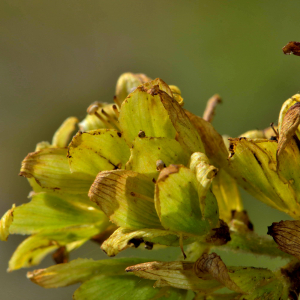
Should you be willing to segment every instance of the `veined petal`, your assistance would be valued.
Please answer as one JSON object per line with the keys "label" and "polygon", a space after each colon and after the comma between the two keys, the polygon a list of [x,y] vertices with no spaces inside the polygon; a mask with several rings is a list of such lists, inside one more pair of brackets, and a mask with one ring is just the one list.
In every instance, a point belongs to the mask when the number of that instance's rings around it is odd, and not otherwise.
{"label": "veined petal", "polygon": [[52,230],[54,231],[61,228],[72,226],[90,224],[94,224],[102,222],[103,226],[103,231],[108,225],[108,219],[100,209],[85,196],[69,194],[60,194],[38,193],[33,196],[31,202],[27,203],[15,208],[13,215],[13,220],[9,228],[9,232],[12,234],[32,234],[37,233],[43,230]]}
{"label": "veined petal", "polygon": [[121,108],[119,119],[120,124],[124,137],[130,147],[140,131],[144,131],[147,137],[167,137],[173,139],[175,139],[176,132],[169,117],[168,113],[161,102],[159,95],[152,95],[148,93],[144,86],[139,86],[136,90],[129,95],[124,101]]}
{"label": "veined petal", "polygon": [[78,124],[78,119],[74,117],[70,117],[66,119],[60,127],[55,133],[52,140],[52,146],[60,148],[67,147],[67,146],[70,141],[72,134],[75,131],[76,127],[77,122]]}
{"label": "veined petal", "polygon": [[152,228],[162,228],[154,207],[154,183],[146,176],[132,171],[118,170],[112,171],[105,171],[98,174],[89,192],[89,196],[92,201],[98,204],[103,212],[109,217],[111,221],[118,225],[129,229]]}
{"label": "veined petal", "polygon": [[[230,173],[238,182],[242,187],[258,199],[265,203],[294,217],[299,218],[300,214],[300,207],[297,194],[299,177],[297,171],[294,167],[298,162],[293,155],[286,155],[286,161],[281,164],[277,173],[276,154],[277,142],[273,141],[260,139],[256,140],[250,140],[242,138],[236,139],[230,139],[230,147],[231,155],[229,159],[229,169]],[[287,147],[286,150],[290,149],[292,151],[291,147]],[[289,174],[288,178],[283,178]]]}
{"label": "veined petal", "polygon": [[171,288],[163,289],[153,288],[153,282],[149,280],[138,278],[134,276],[127,276],[121,275],[111,276],[99,275],[83,283],[75,292],[73,296],[74,300],[83,300],[87,299],[92,300],[104,299],[109,300],[128,300],[126,299],[135,300],[163,299],[168,300],[185,300],[187,291]]}
{"label": "veined petal", "polygon": [[54,231],[52,230],[43,231],[37,234],[33,235],[25,240],[19,245],[11,258],[9,262],[9,271],[15,270],[24,267],[28,267],[39,264],[46,255],[63,246],[67,246],[75,242],[81,242],[74,245],[76,247],[82,244],[101,231],[101,225],[95,225],[89,225],[75,226],[67,228],[58,229]]}
{"label": "veined petal", "polygon": [[54,191],[58,191],[77,194],[82,193],[86,194],[88,192],[89,188],[92,183],[94,178],[89,175],[81,173],[71,173],[70,170],[67,155],[67,149],[63,148],[47,148],[42,150],[28,154],[26,158],[23,160],[20,175],[29,178],[34,178],[36,181],[42,188]]}
{"label": "veined petal", "polygon": [[[203,235],[208,233],[213,227],[210,220],[204,217],[203,213],[207,214],[207,211],[201,211],[198,190],[199,183],[193,171],[181,165],[170,165],[170,166],[162,170],[156,184],[155,195],[155,206],[162,224],[167,230],[171,230],[179,233],[191,235]],[[215,212],[218,216],[218,211]]]}
{"label": "veined petal", "polygon": [[68,263],[58,264],[45,269],[41,269],[30,272],[27,273],[27,277],[32,281],[37,284],[45,288],[55,288],[67,286],[81,282],[83,282],[91,278],[100,274],[108,276],[111,275],[125,275],[124,269],[132,264],[137,263],[145,262],[147,259],[135,258],[127,258],[103,260],[95,261],[92,259],[83,259],[79,258]]}
{"label": "veined petal", "polygon": [[156,138],[142,137],[144,138],[137,137],[134,141],[131,149],[131,155],[129,160],[126,165],[126,169],[132,170],[139,173],[147,175],[151,179],[157,179],[159,173],[156,168],[156,162],[161,159],[165,165],[174,164],[179,164],[188,165],[189,159],[189,155],[185,152],[181,146],[176,140],[167,138]]}
{"label": "veined petal", "polygon": [[196,275],[193,268],[195,263],[189,262],[163,262],[155,261],[153,262],[147,262],[132,266],[126,268],[126,272],[132,272],[139,277],[156,281],[154,285],[155,287],[159,287],[170,286],[180,289],[184,289],[196,291],[202,291],[206,293],[210,293],[224,286],[221,283],[213,278],[199,279]]}
{"label": "veined petal", "polygon": [[[180,239],[177,233],[171,231],[156,229],[150,229],[132,230],[120,227],[102,244],[101,249],[109,256],[114,256],[126,249],[130,247],[138,247],[141,243],[145,242],[149,242],[155,244],[170,246],[179,246]],[[187,236],[183,236],[183,244],[187,244],[191,243],[196,240]]]}
{"label": "veined petal", "polygon": [[89,175],[94,178],[100,171],[117,169],[118,168],[125,168],[125,164],[128,160],[130,155],[130,151],[120,132],[112,129],[100,129],[87,132],[78,132],[74,137],[68,148],[68,155],[71,172],[76,173],[84,173]]}

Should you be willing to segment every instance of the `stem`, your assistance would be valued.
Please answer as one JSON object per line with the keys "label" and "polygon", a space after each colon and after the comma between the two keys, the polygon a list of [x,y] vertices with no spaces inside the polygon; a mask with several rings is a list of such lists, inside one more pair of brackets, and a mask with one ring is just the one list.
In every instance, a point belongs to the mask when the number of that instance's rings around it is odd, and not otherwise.
{"label": "stem", "polygon": [[292,256],[278,249],[276,243],[272,240],[267,237],[259,236],[255,233],[251,232],[245,233],[240,233],[233,232],[231,235],[231,241],[224,245],[217,248],[223,250],[239,251],[247,253],[257,254],[262,255],[266,255],[271,257],[275,257],[288,258],[292,259]]}

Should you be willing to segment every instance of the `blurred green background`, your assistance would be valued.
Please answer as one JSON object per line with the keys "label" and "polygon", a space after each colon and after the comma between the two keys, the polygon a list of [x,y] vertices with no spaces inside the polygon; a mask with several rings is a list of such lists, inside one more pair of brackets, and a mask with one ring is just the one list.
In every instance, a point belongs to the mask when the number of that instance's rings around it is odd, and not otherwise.
{"label": "blurred green background", "polygon": [[[1,0],[0,5],[0,62],[1,90],[0,131],[1,135],[0,162],[1,169],[0,178],[0,214],[4,213],[14,202],[18,205],[28,201],[26,197],[30,190],[26,180],[18,176],[21,160],[34,149],[37,142],[44,140],[50,141],[55,130],[66,117],[73,115],[82,119],[89,104],[95,100],[112,102],[117,77],[124,72],[142,72],[153,78],[160,77],[168,83],[177,85],[181,88],[186,108],[201,116],[207,99],[217,92],[223,97],[223,104],[218,107],[214,125],[221,134],[236,136],[250,129],[263,128],[276,121],[283,101],[299,91],[299,57],[283,55],[281,48],[291,40],[300,41],[300,1],[253,0],[249,1],[225,0],[179,1],[175,0],[148,1],[126,0],[118,1],[88,0],[84,1],[50,0]],[[26,269],[7,274],[6,270],[9,257],[23,238],[12,235],[7,243],[1,242],[0,279],[0,299],[70,299],[75,287],[47,291],[25,279]],[[245,205],[258,233],[265,234],[272,222],[290,218],[272,209],[243,193]],[[275,268],[284,262],[276,260],[224,253],[222,257],[226,263],[262,266]],[[97,245],[90,243],[74,252],[71,257],[91,257],[98,259],[106,257]],[[157,259],[173,259],[180,251],[167,249],[159,253],[134,250],[130,249],[125,254],[143,256],[148,254]],[[48,257],[40,267],[48,266],[53,263]]]}

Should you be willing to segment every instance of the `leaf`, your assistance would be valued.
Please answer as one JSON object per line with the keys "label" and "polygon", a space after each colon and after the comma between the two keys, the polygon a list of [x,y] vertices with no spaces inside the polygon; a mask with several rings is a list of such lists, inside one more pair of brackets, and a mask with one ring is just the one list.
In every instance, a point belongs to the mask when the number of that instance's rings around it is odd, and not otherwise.
{"label": "leaf", "polygon": [[182,300],[186,299],[186,291],[172,288],[164,289],[153,288],[152,281],[138,278],[134,276],[107,276],[99,275],[82,284],[74,293],[74,300],[87,300],[85,299],[94,300],[102,299],[111,300],[128,300],[126,299],[137,300],[163,299],[170,300]]}
{"label": "leaf", "polygon": [[70,262],[52,266],[45,269],[41,269],[30,272],[27,273],[27,277],[33,282],[45,288],[55,288],[67,286],[81,282],[83,282],[91,278],[100,274],[109,276],[110,275],[126,275],[125,268],[132,264],[137,263],[145,262],[147,259],[135,258],[130,258],[112,259],[100,260],[96,261],[92,259],[83,259],[79,258]]}
{"label": "leaf", "polygon": [[89,188],[93,181],[93,177],[89,175],[81,173],[71,173],[70,170],[67,155],[67,149],[63,148],[45,148],[45,149],[28,154],[22,163],[21,171],[19,175],[28,178],[34,178],[39,185],[43,188],[52,191],[56,191],[65,192],[73,194],[87,194]]}
{"label": "leaf", "polygon": [[198,192],[198,182],[194,173],[189,169],[181,165],[171,165],[162,170],[156,184],[155,193],[155,206],[160,219],[161,223],[167,230],[171,230],[180,233],[191,235],[203,235],[208,233],[212,227],[210,226],[210,222],[203,217],[203,213],[200,208]]}
{"label": "leaf", "polygon": [[12,234],[18,233],[19,234],[32,234],[37,233],[43,230],[51,230],[55,232],[55,230],[66,227],[79,225],[94,224],[101,222],[103,223],[103,230],[108,226],[108,220],[101,210],[86,197],[82,197],[81,195],[61,194],[38,193],[33,196],[32,201],[15,208],[13,215],[13,221],[10,226],[9,231]]}
{"label": "leaf", "polygon": [[94,178],[100,171],[125,168],[125,164],[128,160],[130,155],[130,151],[120,132],[112,129],[99,129],[87,132],[78,132],[71,142],[68,149],[68,155],[70,167],[72,173],[84,173]]}
{"label": "leaf", "polygon": [[138,135],[139,131],[143,131],[147,137],[165,137],[173,139],[175,138],[176,133],[168,114],[161,102],[159,95],[152,95],[148,93],[144,86],[140,86],[126,98],[122,104],[119,119],[120,125],[125,139],[130,147],[133,141]]}
{"label": "leaf", "polygon": [[126,165],[126,169],[132,170],[139,173],[147,175],[151,179],[157,179],[159,172],[157,171],[156,164],[157,160],[162,160],[165,165],[174,164],[180,164],[187,165],[189,160],[189,155],[183,150],[181,146],[176,140],[167,138],[150,138],[146,137],[142,138],[138,137],[134,141],[131,150],[131,155],[129,160]]}
{"label": "leaf", "polygon": [[91,200],[97,204],[100,208],[110,219],[114,224],[130,229],[153,228],[162,228],[154,207],[154,183],[146,176],[132,171],[118,170],[113,171],[106,171],[99,173],[90,189],[89,196]]}
{"label": "leaf", "polygon": [[298,259],[300,259],[300,221],[296,220],[292,220],[294,221],[285,221],[275,222],[270,226],[268,228],[268,234],[272,236],[274,240],[277,244],[280,250],[294,256]]}
{"label": "leaf", "polygon": [[78,247],[95,235],[101,231],[101,225],[94,224],[96,225],[87,225],[75,226],[67,228],[57,229],[55,231],[51,230],[45,230],[37,234],[33,235],[22,242],[17,248],[11,258],[9,262],[9,271],[15,270],[24,267],[28,267],[39,264],[46,255],[63,246],[66,246],[68,251]]}
{"label": "leaf", "polygon": [[76,128],[76,124],[78,123],[78,119],[74,117],[70,117],[66,119],[60,127],[55,133],[52,140],[52,146],[60,148],[67,147],[73,132],[74,132]]}
{"label": "leaf", "polygon": [[156,281],[154,285],[155,287],[159,287],[170,286],[180,289],[184,289],[196,291],[202,291],[208,293],[223,287],[221,283],[216,280],[207,278],[203,280],[198,278],[194,272],[193,267],[195,263],[189,262],[165,262],[156,261],[152,262],[147,262],[132,266],[126,268],[126,272],[132,272],[139,277]]}
{"label": "leaf", "polygon": [[[137,248],[141,243],[145,242],[149,242],[155,244],[170,246],[179,246],[179,236],[174,232],[165,230],[155,229],[150,229],[132,230],[120,227],[102,244],[101,249],[109,256],[114,256],[126,249],[130,247],[134,247]],[[194,242],[194,239],[183,235],[183,244],[188,244]]]}

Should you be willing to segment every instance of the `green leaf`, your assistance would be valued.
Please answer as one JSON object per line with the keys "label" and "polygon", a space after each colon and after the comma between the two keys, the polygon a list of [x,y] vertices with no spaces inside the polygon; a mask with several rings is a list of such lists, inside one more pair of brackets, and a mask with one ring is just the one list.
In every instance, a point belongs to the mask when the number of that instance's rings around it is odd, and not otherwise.
{"label": "green leaf", "polygon": [[0,221],[0,240],[5,241],[6,241],[9,235],[9,231],[11,224],[13,220],[13,216],[15,208],[15,204],[13,204],[12,208],[7,211],[3,216]]}
{"label": "green leaf", "polygon": [[71,142],[69,146],[68,154],[71,172],[76,174],[77,172],[89,175],[94,178],[100,171],[125,168],[125,165],[128,160],[130,155],[130,151],[125,141],[122,137],[120,132],[112,129],[100,129],[87,132],[78,132]]}
{"label": "green leaf", "polygon": [[171,300],[185,300],[187,291],[178,289],[168,288],[163,289],[153,288],[153,281],[139,278],[132,276],[109,276],[101,275],[95,277],[84,283],[74,292],[74,300],[96,300],[100,299],[113,300],[128,300],[126,299],[137,300],[162,299]]}
{"label": "green leaf", "polygon": [[152,228],[162,228],[154,206],[154,183],[146,176],[132,171],[118,170],[114,170],[112,171],[105,171],[98,174],[89,192],[89,196],[92,201],[98,204],[102,211],[109,217],[111,221],[118,225],[129,229]]}
{"label": "green leaf", "polygon": [[8,231],[12,234],[18,233],[19,234],[32,234],[37,233],[43,230],[54,230],[61,228],[78,225],[93,224],[102,222],[104,230],[108,225],[108,219],[100,209],[85,196],[65,194],[60,194],[38,193],[33,196],[31,202],[27,203],[15,208],[13,215],[13,221]]}
{"label": "green leaf", "polygon": [[81,245],[92,237],[98,234],[101,230],[101,225],[83,225],[79,226],[76,226],[48,231],[43,231],[37,234],[33,235],[25,240],[19,245],[11,258],[9,262],[9,271],[15,270],[24,267],[28,267],[39,264],[46,255],[63,246],[67,246],[67,250],[69,251],[80,246]]}
{"label": "green leaf", "polygon": [[134,141],[131,150],[131,155],[129,160],[126,165],[126,169],[132,170],[139,173],[147,175],[151,179],[157,179],[159,173],[156,168],[156,164],[157,160],[162,160],[166,166],[173,164],[179,164],[188,165],[189,159],[189,155],[185,152],[181,146],[176,140],[167,138],[152,138],[146,137],[142,138],[138,137]]}
{"label": "green leaf", "polygon": [[87,194],[90,186],[94,178],[89,175],[81,173],[72,173],[71,174],[67,156],[67,149],[63,148],[46,148],[39,151],[28,154],[26,158],[23,160],[20,175],[29,178],[34,178],[41,187],[45,189],[76,194],[82,193]]}
{"label": "green leaf", "polygon": [[124,137],[130,147],[135,138],[137,137],[140,131],[143,131],[147,137],[165,137],[173,139],[175,138],[176,132],[167,113],[162,104],[159,95],[150,95],[143,86],[140,86],[125,99],[122,105],[119,118],[120,125],[123,132]]}
{"label": "green leaf", "polygon": [[58,264],[45,269],[41,269],[30,272],[27,273],[27,277],[32,281],[37,284],[45,288],[55,288],[62,287],[74,284],[85,281],[91,278],[100,274],[103,275],[126,275],[125,268],[133,264],[139,263],[146,262],[146,259],[136,258],[132,258],[110,259],[95,261],[92,259],[83,259],[79,258],[68,263]]}

